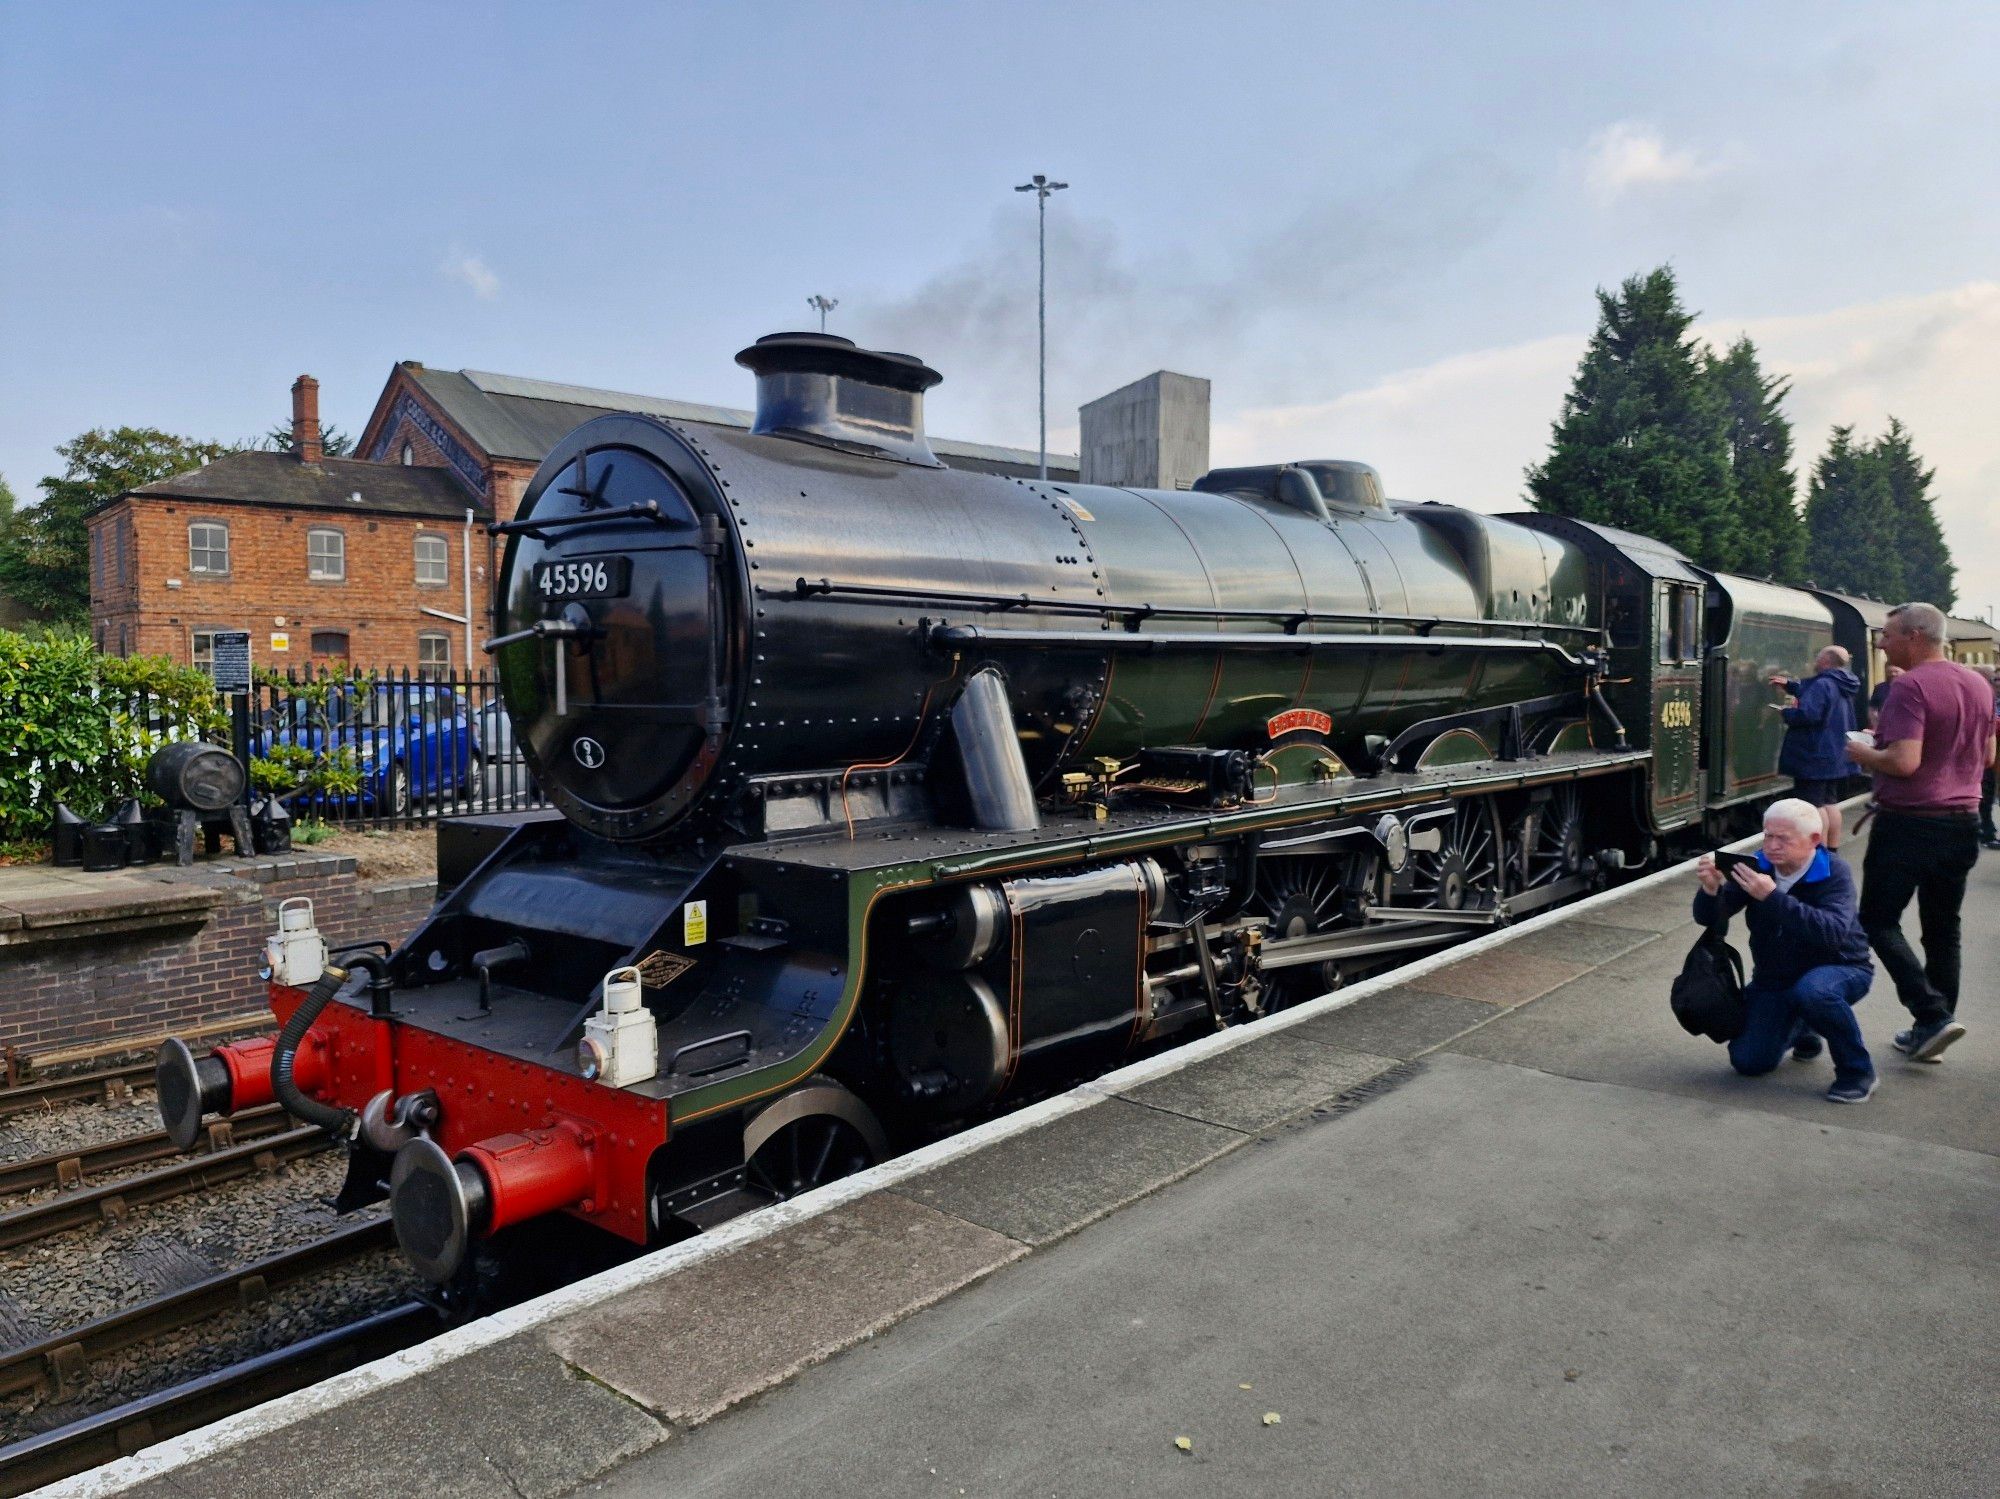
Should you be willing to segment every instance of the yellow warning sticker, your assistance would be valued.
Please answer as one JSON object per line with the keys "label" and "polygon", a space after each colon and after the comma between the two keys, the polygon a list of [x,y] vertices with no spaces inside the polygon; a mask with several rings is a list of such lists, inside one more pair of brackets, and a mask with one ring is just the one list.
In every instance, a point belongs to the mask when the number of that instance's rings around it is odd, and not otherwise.
{"label": "yellow warning sticker", "polygon": [[708,933],[707,901],[691,901],[684,905],[684,946],[700,945],[707,941]]}
{"label": "yellow warning sticker", "polygon": [[1079,502],[1067,496],[1062,496],[1062,503],[1080,519],[1086,521],[1094,521],[1094,514]]}

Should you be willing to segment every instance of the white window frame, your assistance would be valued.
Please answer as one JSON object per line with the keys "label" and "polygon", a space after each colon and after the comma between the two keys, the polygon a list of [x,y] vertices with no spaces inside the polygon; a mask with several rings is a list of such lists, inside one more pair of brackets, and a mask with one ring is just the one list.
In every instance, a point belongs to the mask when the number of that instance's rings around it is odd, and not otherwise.
{"label": "white window frame", "polygon": [[[447,633],[426,631],[418,634],[418,676],[424,680],[437,680],[450,677],[452,667],[451,636]],[[441,649],[443,659],[434,661],[426,659],[426,648]]]}
{"label": "white window frame", "polygon": [[190,632],[190,663],[194,669],[213,678],[214,637],[217,631],[213,629],[197,629]]}
{"label": "white window frame", "polygon": [[[415,581],[420,586],[446,586],[450,580],[450,551],[448,538],[437,533],[419,532],[414,540],[415,570]],[[437,576],[426,576],[426,562],[425,553],[427,543],[435,543],[439,555],[433,560]]]}
{"label": "white window frame", "polygon": [[[208,520],[195,520],[188,523],[189,552],[189,570],[191,575],[210,577],[229,576],[231,569],[230,540],[228,523]],[[212,536],[197,543],[197,531],[220,533],[221,542],[219,547],[215,545]],[[206,566],[198,559],[202,556],[213,556],[220,553],[221,567]]]}
{"label": "white window frame", "polygon": [[[345,582],[347,577],[345,562],[345,532],[337,528],[327,527],[314,527],[307,531],[307,568],[309,581]],[[324,538],[332,538],[335,546],[330,554],[321,549],[321,557],[315,557],[315,542]]]}

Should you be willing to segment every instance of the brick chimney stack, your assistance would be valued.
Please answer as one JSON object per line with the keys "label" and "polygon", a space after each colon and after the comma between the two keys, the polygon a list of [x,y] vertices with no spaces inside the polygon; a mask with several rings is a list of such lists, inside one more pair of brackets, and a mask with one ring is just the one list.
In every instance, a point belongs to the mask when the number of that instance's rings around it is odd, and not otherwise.
{"label": "brick chimney stack", "polygon": [[292,387],[292,437],[295,456],[303,463],[318,465],[323,459],[322,440],[318,406],[318,381],[309,375],[301,375]]}

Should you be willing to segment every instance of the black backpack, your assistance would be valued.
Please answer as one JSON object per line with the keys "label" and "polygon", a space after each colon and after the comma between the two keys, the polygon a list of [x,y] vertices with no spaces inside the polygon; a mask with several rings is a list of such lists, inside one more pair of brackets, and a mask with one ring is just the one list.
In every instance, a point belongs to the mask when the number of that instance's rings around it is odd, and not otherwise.
{"label": "black backpack", "polygon": [[1744,1028],[1747,1007],[1743,995],[1743,968],[1741,956],[1725,941],[1722,929],[1712,928],[1704,932],[1689,953],[1671,989],[1671,1007],[1678,1022],[1688,1032],[1723,1044],[1738,1037]]}

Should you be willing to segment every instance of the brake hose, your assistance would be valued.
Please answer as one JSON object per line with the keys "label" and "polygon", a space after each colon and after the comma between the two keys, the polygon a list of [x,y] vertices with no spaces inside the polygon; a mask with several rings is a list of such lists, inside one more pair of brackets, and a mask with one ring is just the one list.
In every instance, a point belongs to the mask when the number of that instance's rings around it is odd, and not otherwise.
{"label": "brake hose", "polygon": [[306,992],[305,998],[278,1034],[271,1063],[271,1075],[274,1097],[289,1113],[307,1123],[325,1128],[339,1137],[350,1137],[359,1119],[355,1111],[322,1103],[301,1091],[294,1079],[296,1053],[308,1031],[330,1001],[359,991],[360,984],[369,978],[368,963],[358,959],[347,969],[329,965]]}

